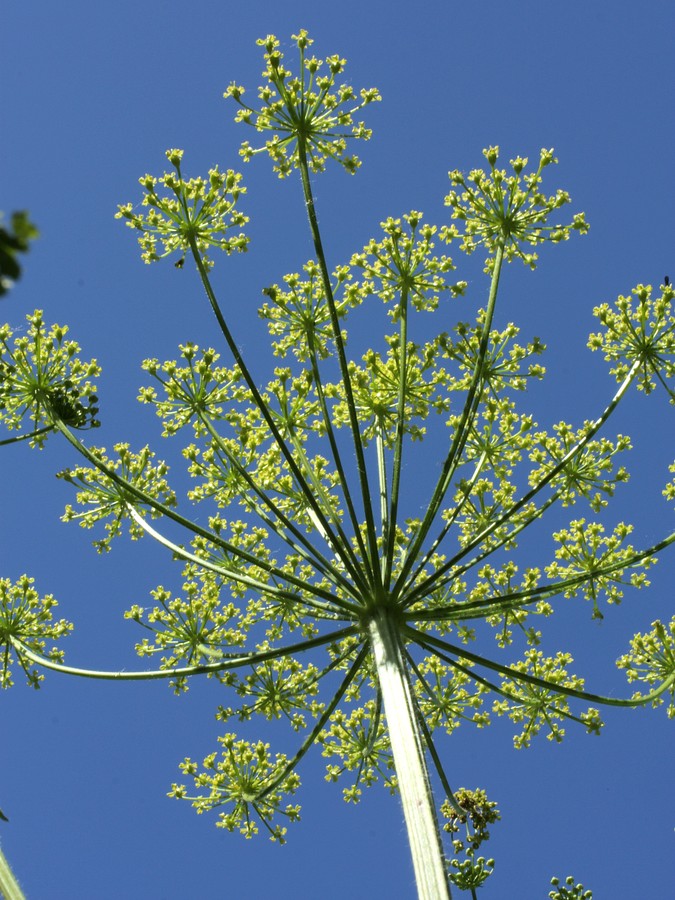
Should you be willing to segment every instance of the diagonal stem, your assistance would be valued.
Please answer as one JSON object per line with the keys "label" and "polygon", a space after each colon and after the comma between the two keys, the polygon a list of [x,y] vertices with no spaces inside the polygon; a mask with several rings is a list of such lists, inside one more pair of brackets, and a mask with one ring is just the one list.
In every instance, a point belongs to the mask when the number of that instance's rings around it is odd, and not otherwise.
{"label": "diagonal stem", "polygon": [[0,895],[7,900],[26,900],[25,896],[19,884],[5,855],[0,846]]}
{"label": "diagonal stem", "polygon": [[32,438],[35,438],[41,435],[55,430],[53,425],[47,425],[31,432],[25,433],[6,439],[0,440],[0,446],[8,445]]}
{"label": "diagonal stem", "polygon": [[332,530],[332,526],[317,501],[311,488],[307,483],[290,449],[284,440],[268,408],[249,371],[223,316],[210,282],[206,268],[194,238],[190,238],[190,244],[192,253],[205,291],[219,326],[237,366],[241,373],[254,401],[281,451],[288,466],[307,499],[309,505],[317,517],[329,542],[339,555],[345,565],[349,566],[346,552]]}
{"label": "diagonal stem", "polygon": [[[668,690],[672,690],[675,683],[675,672],[670,673],[656,688],[637,698],[618,698],[606,696],[564,686],[492,661],[487,658],[469,651],[465,648],[456,646],[408,627],[407,632],[418,645],[433,653],[454,667],[459,668],[472,678],[492,688],[494,686],[485,679],[478,677],[469,669],[457,664],[454,658],[465,659],[508,678],[556,693],[593,703],[611,706],[633,708],[646,705],[657,699]],[[452,656],[446,656],[443,650]]]}
{"label": "diagonal stem", "polygon": [[499,246],[496,251],[482,337],[470,386],[467,395],[462,415],[425,514],[409,549],[393,590],[395,596],[403,589],[409,574],[416,561],[423,544],[434,522],[458,466],[480,402],[484,378],[484,362],[488,347],[492,322],[495,308],[504,253],[504,246]]}
{"label": "diagonal stem", "polygon": [[[357,470],[360,484],[365,517],[370,569],[374,587],[381,586],[381,576],[376,531],[363,445],[352,387],[339,320],[319,228],[309,174],[306,144],[298,137],[298,152],[303,190],[310,228],[320,270],[329,313],[348,410],[355,452]],[[348,490],[345,482],[344,489],[346,494]]]}
{"label": "diagonal stem", "polygon": [[407,387],[408,349],[407,315],[408,311],[408,293],[405,288],[400,295],[399,312],[400,323],[399,328],[400,346],[399,378],[396,421],[396,429],[394,441],[394,456],[392,470],[391,491],[387,521],[387,529],[384,534],[386,566],[384,577],[384,584],[389,585],[393,568],[400,488],[405,412],[405,403]]}
{"label": "diagonal stem", "polygon": [[512,592],[480,600],[457,603],[445,609],[409,611],[410,618],[416,622],[435,621],[464,621],[477,618],[483,619],[489,616],[514,609],[519,609],[536,601],[548,599],[583,585],[594,578],[602,578],[615,572],[633,568],[643,561],[653,558],[659,552],[675,542],[675,531],[657,543],[626,558],[621,559],[600,567],[592,573],[582,572],[557,582],[540,585],[530,589]]}
{"label": "diagonal stem", "polygon": [[[242,548],[238,547],[181,515],[131,483],[105,464],[75,436],[69,428],[60,420],[55,420],[55,426],[72,445],[99,471],[105,475],[118,487],[122,489],[125,495],[130,495],[142,503],[185,528],[195,535],[203,538],[228,553],[264,570],[272,576],[287,582],[303,590],[308,589],[318,596],[331,600],[333,594],[321,588],[265,562]],[[228,576],[240,583],[255,587],[254,579],[228,569]]]}
{"label": "diagonal stem", "polygon": [[117,671],[95,670],[72,667],[48,658],[32,650],[20,640],[14,638],[11,642],[17,653],[25,657],[35,664],[47,669],[70,675],[104,680],[123,681],[158,680],[202,674],[211,674],[236,668],[240,668],[287,656],[337,642],[358,634],[357,626],[350,626],[334,632],[284,647],[271,649],[254,653],[233,654],[225,657],[218,662],[156,670],[136,671],[121,670]]}
{"label": "diagonal stem", "polygon": [[[200,420],[205,425],[218,448],[228,462],[246,482],[252,493],[256,495],[281,524],[281,528],[255,503],[255,510],[262,520],[282,538],[294,550],[299,553],[311,564],[336,584],[341,583],[348,593],[352,593],[352,587],[346,578],[323,556],[268,495],[258,485],[242,463],[230,451],[210,420],[200,415]],[[298,454],[298,458],[305,462],[308,474],[318,496],[325,502],[322,487],[314,477],[298,442],[294,442],[294,448]],[[349,571],[357,585],[360,581],[361,575],[355,560]],[[336,527],[343,541],[342,547],[351,549],[338,521],[336,520]],[[322,531],[322,526],[311,509],[317,530]],[[323,532],[322,535],[330,547],[330,538]]]}
{"label": "diagonal stem", "polygon": [[[452,579],[445,577],[459,561],[475,549],[498,528],[513,519],[515,515],[537,496],[594,437],[610,417],[629,388],[639,369],[639,361],[635,361],[612,399],[603,412],[589,427],[584,435],[541,480],[515,502],[500,516],[484,529],[456,554],[415,587],[406,598],[407,605],[427,594],[434,585],[438,586]],[[517,530],[521,531],[538,517],[548,504],[544,504],[540,510],[519,526]],[[497,549],[509,540],[517,532],[513,531],[489,551]],[[469,568],[489,554],[482,553],[463,569]]]}
{"label": "diagonal stem", "polygon": [[[346,613],[349,619],[358,612],[358,607],[350,603],[341,596],[336,596],[329,604],[316,598],[303,597],[290,591],[281,589],[273,585],[266,585],[262,583],[251,585],[263,596],[268,596],[279,600],[290,601],[311,611],[322,613],[327,617],[336,618],[338,608]],[[193,563],[199,567],[213,572],[226,578],[236,579],[225,566],[212,563],[209,560],[192,553],[185,548],[175,544],[159,532],[137,512],[133,506],[129,505],[128,510],[129,514],[139,527],[159,543],[171,551],[175,558],[182,559]]]}
{"label": "diagonal stem", "polygon": [[[357,655],[330,702],[323,710],[321,715],[295,755],[287,764],[275,779],[258,797],[261,798],[274,791],[293,770],[316,741],[350,685],[362,667],[368,653],[368,648],[364,645]],[[339,659],[334,662],[334,668],[343,660]]]}
{"label": "diagonal stem", "polygon": [[[355,538],[363,559],[367,558],[366,548],[361,533],[360,525],[349,489],[348,483],[339,451],[320,373],[317,354],[312,342],[310,349],[310,355],[313,379],[321,409],[328,439],[335,464],[347,509],[352,525]],[[336,527],[341,536],[344,536],[338,519]],[[344,537],[345,547],[351,550],[349,541]]]}

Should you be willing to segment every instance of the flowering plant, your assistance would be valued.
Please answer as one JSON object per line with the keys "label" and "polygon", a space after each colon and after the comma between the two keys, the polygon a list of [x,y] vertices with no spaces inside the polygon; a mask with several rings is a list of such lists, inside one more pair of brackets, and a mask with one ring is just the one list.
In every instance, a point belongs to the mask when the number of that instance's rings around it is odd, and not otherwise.
{"label": "flowering plant", "polygon": [[[631,527],[621,522],[610,535],[601,523],[578,517],[553,534],[555,557],[537,568],[518,561],[519,547],[551,508],[581,504],[599,516],[628,474],[616,457],[631,446],[627,436],[607,437],[604,427],[633,384],[647,393],[662,385],[672,400],[675,359],[673,287],[638,286],[631,296],[595,310],[602,330],[589,339],[611,364],[619,386],[598,418],[575,427],[563,421],[544,431],[520,405],[530,380],[544,377],[541,340],[519,343],[517,326],[495,327],[495,313],[506,263],[519,259],[532,269],[539,263],[534,248],[588,231],[583,213],[566,218],[567,192],[543,193],[542,182],[557,159],[544,148],[533,170],[522,156],[500,169],[498,147],[484,151],[489,169],[450,173],[450,222],[437,229],[415,211],[383,222],[381,235],[331,270],[315,208],[312,178],[333,160],[353,174],[359,159],[345,154],[350,141],[370,138],[370,131],[353,117],[380,95],[336,83],[345,61],[308,56],[311,40],[304,31],[294,38],[301,58],[297,74],[286,68],[276,37],[263,39],[265,84],[258,90],[259,109],[245,103],[243,88],[231,84],[225,95],[240,104],[237,119],[267,136],[263,147],[242,146],[246,162],[265,149],[280,177],[299,173],[315,255],[303,268],[266,289],[262,310],[279,363],[267,385],[258,385],[232,331],[227,304],[218,300],[208,251],[246,251],[242,176],[213,167],[206,178],[186,178],[181,150],[166,151],[172,172],[142,176],[143,202],[120,206],[118,214],[137,234],[145,262],[175,255],[179,268],[191,259],[216,319],[223,348],[181,345],[179,360],[146,359],[140,401],[155,408],[166,437],[184,436],[183,457],[194,482],[188,497],[208,511],[196,520],[182,513],[165,465],[150,449],[116,443],[113,456],[85,442],[81,432],[98,424],[97,363],[83,362],[61,326],[46,329],[38,312],[26,337],[0,328],[0,416],[13,442],[27,438],[37,447],[58,431],[84,459],[60,475],[79,489],[64,517],[89,528],[105,527],[95,546],[104,553],[126,525],[133,538],[149,535],[183,564],[181,596],[159,585],[149,608],[134,604],[125,615],[144,630],[137,653],[162,659],[155,671],[101,673],[66,667],[59,649],[44,654],[44,639],[64,636],[69,626],[51,621],[52,598],[39,599],[29,580],[0,585],[0,636],[3,686],[9,685],[14,658],[37,684],[33,666],[115,679],[168,678],[176,692],[187,689],[189,677],[205,674],[222,682],[225,699],[218,720],[284,719],[298,735],[297,752],[289,757],[227,731],[203,761],[184,759],[170,796],[190,801],[199,812],[217,811],[219,826],[251,837],[262,827],[275,841],[285,841],[288,823],[298,820],[299,763],[314,746],[328,758],[327,779],[345,782],[344,799],[357,803],[363,788],[379,780],[402,797],[420,898],[450,897],[451,884],[474,894],[492,873],[494,861],[474,856],[499,814],[483,792],[454,788],[433,740],[438,728],[452,734],[464,721],[485,728],[493,715],[507,716],[516,724],[515,745],[526,748],[540,731],[560,742],[569,722],[597,734],[602,726],[598,706],[658,705],[675,692],[672,627],[656,622],[651,633],[637,636],[619,665],[648,689],[624,700],[590,693],[566,651],[548,657],[539,648],[541,632],[564,597],[589,599],[595,619],[621,600],[625,587],[644,588],[654,555],[675,540],[674,533],[645,548],[628,543]],[[486,251],[486,301],[470,318],[457,314],[454,329],[429,331],[428,318],[442,308],[446,322],[458,302],[476,304],[477,289],[455,276],[456,263],[443,251],[454,246],[461,252]],[[441,430],[443,453],[421,512],[407,509],[403,466]],[[383,340],[356,356],[347,342],[350,319],[379,299],[386,305],[389,324]],[[431,781],[441,785],[441,830]],[[453,835],[446,855],[441,835]]]}

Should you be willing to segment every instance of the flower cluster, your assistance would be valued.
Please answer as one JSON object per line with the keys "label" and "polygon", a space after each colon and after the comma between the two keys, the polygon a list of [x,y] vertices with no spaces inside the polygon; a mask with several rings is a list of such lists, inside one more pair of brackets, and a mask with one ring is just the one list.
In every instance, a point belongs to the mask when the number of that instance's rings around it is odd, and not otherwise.
{"label": "flower cluster", "polygon": [[355,121],[354,116],[365,106],[380,99],[377,89],[362,89],[358,97],[352,86],[336,84],[336,77],[342,74],[346,62],[335,55],[322,60],[306,53],[312,42],[305,30],[292,37],[300,53],[300,67],[297,76],[284,67],[279,40],[272,34],[258,41],[258,45],[264,48],[266,65],[262,75],[268,82],[258,89],[258,98],[263,104],[261,110],[254,109],[243,101],[244,88],[235,84],[230,85],[223,96],[234,99],[240,106],[235,120],[252,125],[260,132],[272,132],[273,136],[261,148],[255,149],[247,141],[242,145],[241,154],[245,160],[264,150],[269,154],[280,177],[286,177],[302,158],[307,158],[312,171],[323,171],[327,158],[333,158],[351,174],[361,165],[358,157],[346,154],[348,139],[369,139],[372,132],[360,121]]}
{"label": "flower cluster", "polygon": [[554,435],[538,431],[533,437],[535,444],[530,454],[531,460],[539,466],[531,470],[529,478],[531,484],[535,485],[554,470],[557,470],[550,482],[564,506],[572,505],[579,496],[586,497],[593,511],[598,512],[607,505],[608,501],[614,494],[617,484],[626,482],[629,476],[624,466],[614,470],[614,458],[617,453],[631,449],[631,441],[627,436],[619,435],[614,443],[608,438],[586,441],[590,426],[589,422],[576,432],[568,423],[560,422],[553,426]]}
{"label": "flower cluster", "polygon": [[[507,714],[514,723],[525,723],[521,733],[514,736],[514,746],[518,749],[529,747],[532,737],[544,727],[548,729],[548,740],[561,742],[565,733],[559,722],[566,719],[583,723],[589,733],[599,734],[602,723],[598,711],[590,708],[578,718],[570,712],[568,697],[557,691],[557,687],[579,691],[583,689],[584,679],[577,676],[569,675],[566,668],[572,661],[571,654],[558,652],[555,657],[546,657],[538,650],[532,649],[526,652],[524,661],[518,662],[511,667],[517,677],[504,679],[500,691],[504,699],[494,701],[493,710],[498,715]],[[517,673],[522,673],[530,677],[526,680],[518,678]]]}
{"label": "flower cluster", "polygon": [[419,310],[433,311],[437,307],[439,294],[448,291],[454,296],[463,295],[468,283],[462,281],[449,285],[444,276],[455,268],[450,257],[443,255],[439,257],[433,254],[434,245],[433,238],[437,230],[435,226],[422,223],[422,212],[412,211],[403,216],[404,226],[399,218],[389,218],[380,224],[386,236],[381,241],[371,240],[361,253],[354,254],[350,264],[363,270],[366,281],[362,288],[368,293],[375,293],[384,303],[395,303],[389,313],[396,322],[401,314],[402,306],[409,300]]}
{"label": "flower cluster", "polygon": [[54,621],[52,611],[58,602],[50,595],[40,596],[33,586],[35,580],[23,574],[14,584],[8,578],[0,578],[0,687],[7,688],[13,685],[11,666],[14,653],[29,683],[37,689],[44,676],[37,668],[31,668],[31,661],[24,652],[24,647],[38,654],[45,655],[52,661],[63,661],[63,651],[56,648],[45,650],[47,640],[54,640],[66,636],[72,629],[72,624],[63,619]]}
{"label": "flower cluster", "polygon": [[[459,190],[454,189],[447,195],[445,203],[452,209],[452,218],[464,223],[462,247],[469,254],[481,244],[487,248],[489,255],[486,265],[488,271],[492,270],[495,252],[500,248],[508,261],[518,257],[531,268],[536,268],[537,253],[524,251],[523,246],[534,247],[546,241],[556,243],[568,239],[572,230],[585,234],[589,227],[582,213],[575,215],[571,224],[548,224],[550,215],[571,201],[569,195],[561,190],[548,197],[540,190],[543,169],[557,161],[552,150],[541,150],[537,172],[522,174],[529,160],[520,156],[510,161],[513,174],[508,175],[505,169],[496,168],[500,148],[493,146],[483,151],[490,166],[489,174],[481,169],[472,170],[466,177],[459,169],[449,172],[451,181]],[[455,225],[444,230],[447,241],[460,234]]]}
{"label": "flower cluster", "polygon": [[[486,792],[482,789],[470,790],[463,787],[454,792],[455,805],[446,800],[441,807],[442,816],[448,820],[443,826],[444,831],[453,836],[453,846],[456,853],[468,850],[477,850],[490,836],[489,827],[501,818],[496,802],[488,800]],[[455,837],[460,830],[462,825],[465,830],[465,836],[461,838]]]}
{"label": "flower cluster", "polygon": [[[141,624],[153,637],[146,638],[135,647],[140,657],[162,654],[162,668],[170,669],[180,664],[197,665],[223,657],[225,648],[240,647],[244,641],[244,634],[239,627],[241,612],[234,603],[223,603],[221,598],[222,580],[212,572],[202,571],[199,578],[187,578],[183,585],[184,597],[172,596],[171,592],[160,586],[150,592],[156,606],[147,612],[137,604],[125,613],[125,617]],[[174,687],[177,693],[187,689],[186,679],[175,679]]]}
{"label": "flower cluster", "polygon": [[162,514],[162,510],[175,505],[176,498],[166,479],[169,467],[163,462],[152,465],[154,453],[146,446],[137,453],[131,451],[128,444],[120,443],[113,446],[118,458],[112,461],[106,454],[105,448],[91,448],[89,454],[96,463],[95,467],[77,467],[61,471],[57,477],[78,486],[77,503],[84,507],[84,511],[78,511],[68,504],[62,521],[78,521],[83,528],[92,528],[99,522],[105,521],[106,537],[93,542],[99,552],[109,551],[112,539],[121,533],[123,521],[128,520],[130,537],[139,539],[143,533],[142,521],[146,511],[142,498],[144,494],[155,502],[149,506],[150,516],[156,517]]}
{"label": "flower cluster", "polygon": [[[270,335],[275,339],[272,346],[276,355],[284,358],[290,350],[300,363],[312,358],[324,359],[334,351],[334,341],[329,310],[319,267],[315,261],[310,260],[303,266],[304,278],[298,273],[290,273],[283,278],[285,289],[276,284],[266,288],[263,292],[270,302],[263,305],[258,313],[267,322]],[[334,281],[333,290],[337,317],[343,321],[350,309],[363,302],[363,292],[354,284],[348,267],[342,266],[333,273]]]}
{"label": "flower cluster", "polygon": [[625,542],[633,527],[620,522],[611,535],[605,535],[604,527],[599,523],[587,523],[583,518],[570,522],[569,529],[563,529],[552,536],[560,544],[556,551],[556,561],[546,566],[546,572],[550,579],[571,580],[565,591],[565,596],[572,597],[581,593],[593,602],[593,618],[602,619],[603,615],[598,606],[599,597],[604,594],[609,604],[619,604],[623,595],[623,587],[629,585],[635,589],[650,585],[644,571],[633,571],[628,578],[624,578],[625,568],[649,568],[654,562],[653,557],[635,562],[636,550]]}
{"label": "flower cluster", "polygon": [[602,350],[605,359],[613,364],[611,372],[620,383],[633,367],[637,367],[637,380],[638,388],[648,394],[660,383],[670,396],[671,403],[675,403],[675,390],[664,381],[675,376],[675,312],[673,308],[674,289],[672,285],[663,285],[660,295],[653,296],[653,286],[640,284],[626,296],[620,295],[613,308],[605,302],[594,309],[594,313],[605,330],[590,335],[588,345],[591,350]]}
{"label": "flower cluster", "polygon": [[268,744],[262,742],[252,743],[237,739],[232,733],[217,738],[223,749],[219,755],[215,752],[204,758],[201,771],[197,763],[187,757],[180,767],[183,774],[192,777],[197,788],[209,792],[192,798],[184,785],[174,784],[168,796],[190,800],[198,813],[227,806],[227,811],[220,812],[218,826],[230,831],[237,829],[248,839],[259,832],[259,820],[268,831],[271,840],[285,843],[286,827],[272,822],[277,815],[285,816],[289,821],[297,821],[300,817],[299,807],[288,804],[282,808],[282,794],[294,794],[300,783],[298,775],[288,770],[287,759],[281,754],[271,757]]}
{"label": "flower cluster", "polygon": [[164,397],[160,398],[155,387],[142,387],[139,393],[139,402],[154,404],[164,426],[163,436],[174,435],[190,422],[198,436],[204,432],[203,418],[219,419],[225,404],[232,399],[233,388],[240,376],[234,369],[229,369],[216,365],[220,355],[210,348],[202,350],[195,344],[189,343],[180,347],[181,355],[186,365],[180,366],[174,361],[161,363],[156,359],[144,360],[142,369],[150,374],[163,389]]}
{"label": "flower cluster", "polygon": [[481,709],[484,701],[484,692],[480,685],[476,686],[467,672],[447,666],[436,656],[431,656],[414,666],[414,671],[417,677],[415,688],[419,707],[432,734],[440,726],[450,735],[463,721],[472,722],[478,727],[483,727],[489,724],[489,715]]}
{"label": "flower cluster", "polygon": [[[617,661],[617,666],[625,671],[629,682],[641,681],[652,687],[664,685],[671,698],[667,710],[668,718],[675,718],[675,616],[667,626],[658,620],[653,623],[651,632],[635,635],[631,642],[631,650]],[[666,691],[655,696],[652,702],[655,707],[664,703],[663,695]],[[633,699],[638,699],[643,695],[636,693]]]}
{"label": "flower cluster", "polygon": [[491,470],[497,478],[504,478],[511,474],[515,465],[521,460],[524,451],[531,447],[534,421],[530,415],[517,413],[513,402],[506,398],[497,399],[493,396],[487,396],[482,408],[473,425],[468,436],[465,451],[466,462],[484,461],[485,470]]}
{"label": "flower cluster", "polygon": [[[403,401],[402,431],[418,441],[425,435],[425,429],[421,423],[426,420],[431,410],[440,413],[449,409],[449,401],[442,389],[442,382],[435,367],[439,351],[438,342],[429,342],[421,348],[409,341],[404,353],[397,335],[386,337],[389,348],[386,357],[371,349],[363,357],[362,366],[350,362],[349,370],[355,406],[359,421],[363,425],[362,434],[364,443],[378,435],[389,447],[393,442],[399,418],[401,392]],[[334,422],[339,428],[349,424],[349,409],[342,383],[327,386],[327,393],[338,400],[333,410]]]}
{"label": "flower cluster", "polygon": [[573,876],[568,876],[565,880],[564,886],[560,884],[560,880],[556,877],[551,879],[551,884],[556,890],[549,892],[549,896],[550,900],[592,900],[593,895],[591,890],[584,889],[583,883],[575,883]]}
{"label": "flower cluster", "polygon": [[[528,361],[543,354],[546,346],[536,337],[524,347],[514,341],[520,330],[511,322],[502,330],[493,329],[490,333],[487,348],[482,348],[481,343],[485,329],[485,317],[482,309],[474,326],[461,321],[454,327],[455,339],[445,334],[442,338],[442,346],[447,356],[458,364],[461,375],[450,385],[453,390],[469,388],[478,360],[482,356],[482,371],[485,394],[496,398],[507,389],[522,391],[526,390],[528,379],[542,379],[546,370],[540,363]],[[523,364],[529,362],[526,369]]]}
{"label": "flower cluster", "polygon": [[[265,660],[262,664],[253,667],[247,675],[240,679],[231,678],[231,683],[238,695],[248,699],[236,712],[240,721],[248,721],[254,715],[261,715],[269,720],[285,718],[296,732],[307,727],[305,713],[316,713],[320,706],[313,699],[318,691],[318,683],[321,673],[314,665],[303,666],[297,659],[286,656],[280,658]],[[225,712],[221,706],[217,718],[225,722],[233,713],[232,709]]]}
{"label": "flower cluster", "polygon": [[379,710],[371,699],[362,706],[347,712],[339,711],[333,716],[330,727],[320,738],[324,756],[330,758],[337,756],[343,761],[341,765],[331,764],[327,766],[326,780],[334,782],[346,772],[356,772],[356,780],[352,785],[343,789],[343,796],[347,802],[358,803],[362,794],[361,785],[371,786],[381,777],[384,783],[393,792],[395,788],[395,780],[389,740]]}
{"label": "flower cluster", "polygon": [[86,362],[81,359],[79,345],[66,337],[69,328],[55,324],[49,327],[45,324],[42,312],[37,310],[27,316],[29,327],[26,334],[18,334],[11,343],[13,334],[9,325],[0,325],[0,419],[10,431],[19,431],[25,418],[31,419],[31,429],[25,436],[30,437],[33,445],[42,446],[48,433],[61,423],[71,428],[82,429],[98,427],[98,399],[92,379],[100,374],[100,368],[94,359]]}
{"label": "flower cluster", "polygon": [[[145,190],[142,206],[149,208],[146,214],[137,211],[133,204],[129,203],[119,206],[115,218],[125,218],[128,226],[141,232],[138,240],[142,250],[142,258],[147,264],[178,252],[182,254],[175,266],[182,267],[186,253],[191,252],[209,269],[213,264],[206,252],[212,246],[229,254],[236,251],[241,252],[247,250],[248,238],[243,233],[231,234],[232,229],[241,228],[248,222],[248,217],[237,209],[236,204],[245,189],[241,182],[242,175],[231,170],[220,172],[217,166],[210,170],[207,178],[198,177],[186,180],[181,173],[182,149],[169,149],[165,154],[176,171],[165,173],[159,178],[148,174],[138,180]],[[168,195],[158,193],[158,186],[166,191]]]}
{"label": "flower cluster", "polygon": [[[443,826],[443,830],[452,836],[454,854],[465,853],[465,860],[452,859],[449,865],[451,870],[450,879],[460,890],[475,890],[483,885],[494,869],[494,860],[483,857],[474,857],[476,852],[483,842],[489,839],[490,834],[488,826],[500,820],[501,816],[494,801],[488,801],[486,792],[480,789],[473,791],[461,787],[454,795],[454,805],[447,800],[442,804],[441,811],[444,818],[448,820]],[[458,837],[458,833],[463,825],[465,832],[463,838]]]}
{"label": "flower cluster", "polygon": [[[675,500],[675,478],[667,483],[662,492],[663,496],[668,500]],[[669,466],[669,472],[675,473],[675,462]]]}

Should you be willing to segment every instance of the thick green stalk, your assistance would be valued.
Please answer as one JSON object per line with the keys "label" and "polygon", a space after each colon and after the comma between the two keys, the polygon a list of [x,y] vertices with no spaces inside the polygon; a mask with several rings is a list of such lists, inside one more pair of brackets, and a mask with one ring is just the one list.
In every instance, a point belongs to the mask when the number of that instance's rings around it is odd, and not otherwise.
{"label": "thick green stalk", "polygon": [[6,900],[26,900],[26,899],[1,848],[0,849],[0,895]]}
{"label": "thick green stalk", "polygon": [[371,621],[368,628],[387,725],[408,834],[416,880],[419,900],[450,900],[451,896],[427,766],[423,741],[397,627],[387,612],[383,611]]}

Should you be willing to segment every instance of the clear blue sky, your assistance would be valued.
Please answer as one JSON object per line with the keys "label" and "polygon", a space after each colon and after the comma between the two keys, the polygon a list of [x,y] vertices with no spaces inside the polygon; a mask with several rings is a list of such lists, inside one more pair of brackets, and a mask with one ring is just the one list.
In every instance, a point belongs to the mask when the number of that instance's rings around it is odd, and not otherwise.
{"label": "clear blue sky", "polygon": [[[675,18],[670,0],[614,3],[468,2],[250,2],[32,2],[6,1],[2,9],[0,209],[29,208],[41,231],[18,287],[0,306],[0,318],[19,326],[27,312],[43,307],[47,320],[70,324],[74,337],[103,364],[101,442],[161,443],[153,414],[135,403],[143,357],[171,358],[179,342],[213,343],[218,337],[192,271],[141,265],[131,233],[113,218],[117,203],[140,199],[139,175],[163,170],[165,147],[185,147],[185,170],[198,174],[213,164],[238,167],[237,146],[248,134],[231,122],[235,109],[220,98],[231,80],[256,88],[262,61],[254,39],[272,31],[284,40],[304,26],[315,39],[316,53],[345,55],[354,86],[379,86],[384,99],[367,117],[375,132],[355,179],[335,170],[317,182],[316,193],[330,261],[337,264],[362,247],[384,217],[420,208],[430,221],[444,222],[449,169],[480,166],[482,147],[499,143],[505,158],[554,146],[561,162],[552,175],[592,223],[590,236],[544,252],[536,274],[508,268],[502,285],[502,316],[548,343],[548,378],[529,400],[544,426],[564,417],[577,424],[598,414],[613,390],[600,358],[584,350],[593,306],[635,286],[675,277],[673,62]],[[0,841],[31,900],[171,900],[190,896],[269,898],[414,897],[413,877],[398,802],[376,786],[355,809],[322,779],[324,762],[317,753],[301,768],[303,816],[284,848],[223,833],[211,819],[165,797],[184,755],[201,758],[215,747],[219,726],[212,716],[222,692],[213,683],[195,683],[186,697],[176,699],[165,684],[103,684],[50,675],[38,693],[19,683],[0,697],[0,805],[12,821],[0,824]],[[663,711],[609,712],[600,739],[570,729],[562,746],[540,739],[530,751],[513,751],[508,722],[476,734],[464,727],[439,745],[453,785],[486,788],[503,813],[488,851],[498,864],[482,900],[546,898],[550,876],[572,873],[601,899],[666,898],[675,883],[673,733]],[[138,668],[132,646],[141,637],[121,613],[160,583],[180,583],[162,548],[119,542],[105,559],[95,556],[88,533],[57,521],[72,493],[52,474],[77,460],[54,438],[40,455],[19,444],[3,451],[0,485],[0,574],[14,578],[27,570],[77,626],[66,646],[71,665]],[[265,372],[265,332],[256,315],[261,288],[300,266],[312,253],[298,183],[277,181],[265,160],[245,168],[253,243],[247,257],[220,264],[216,271],[237,338]],[[613,664],[633,633],[672,611],[675,558],[671,552],[653,572],[651,590],[630,596],[599,625],[570,603],[549,633],[546,650],[571,649],[591,690],[622,695],[628,690]],[[660,496],[675,443],[673,411],[659,394],[632,400],[610,431],[632,434],[631,479],[607,519],[635,521],[634,544],[648,545],[673,527],[673,513]],[[285,730],[255,722],[244,732],[285,747]]]}

